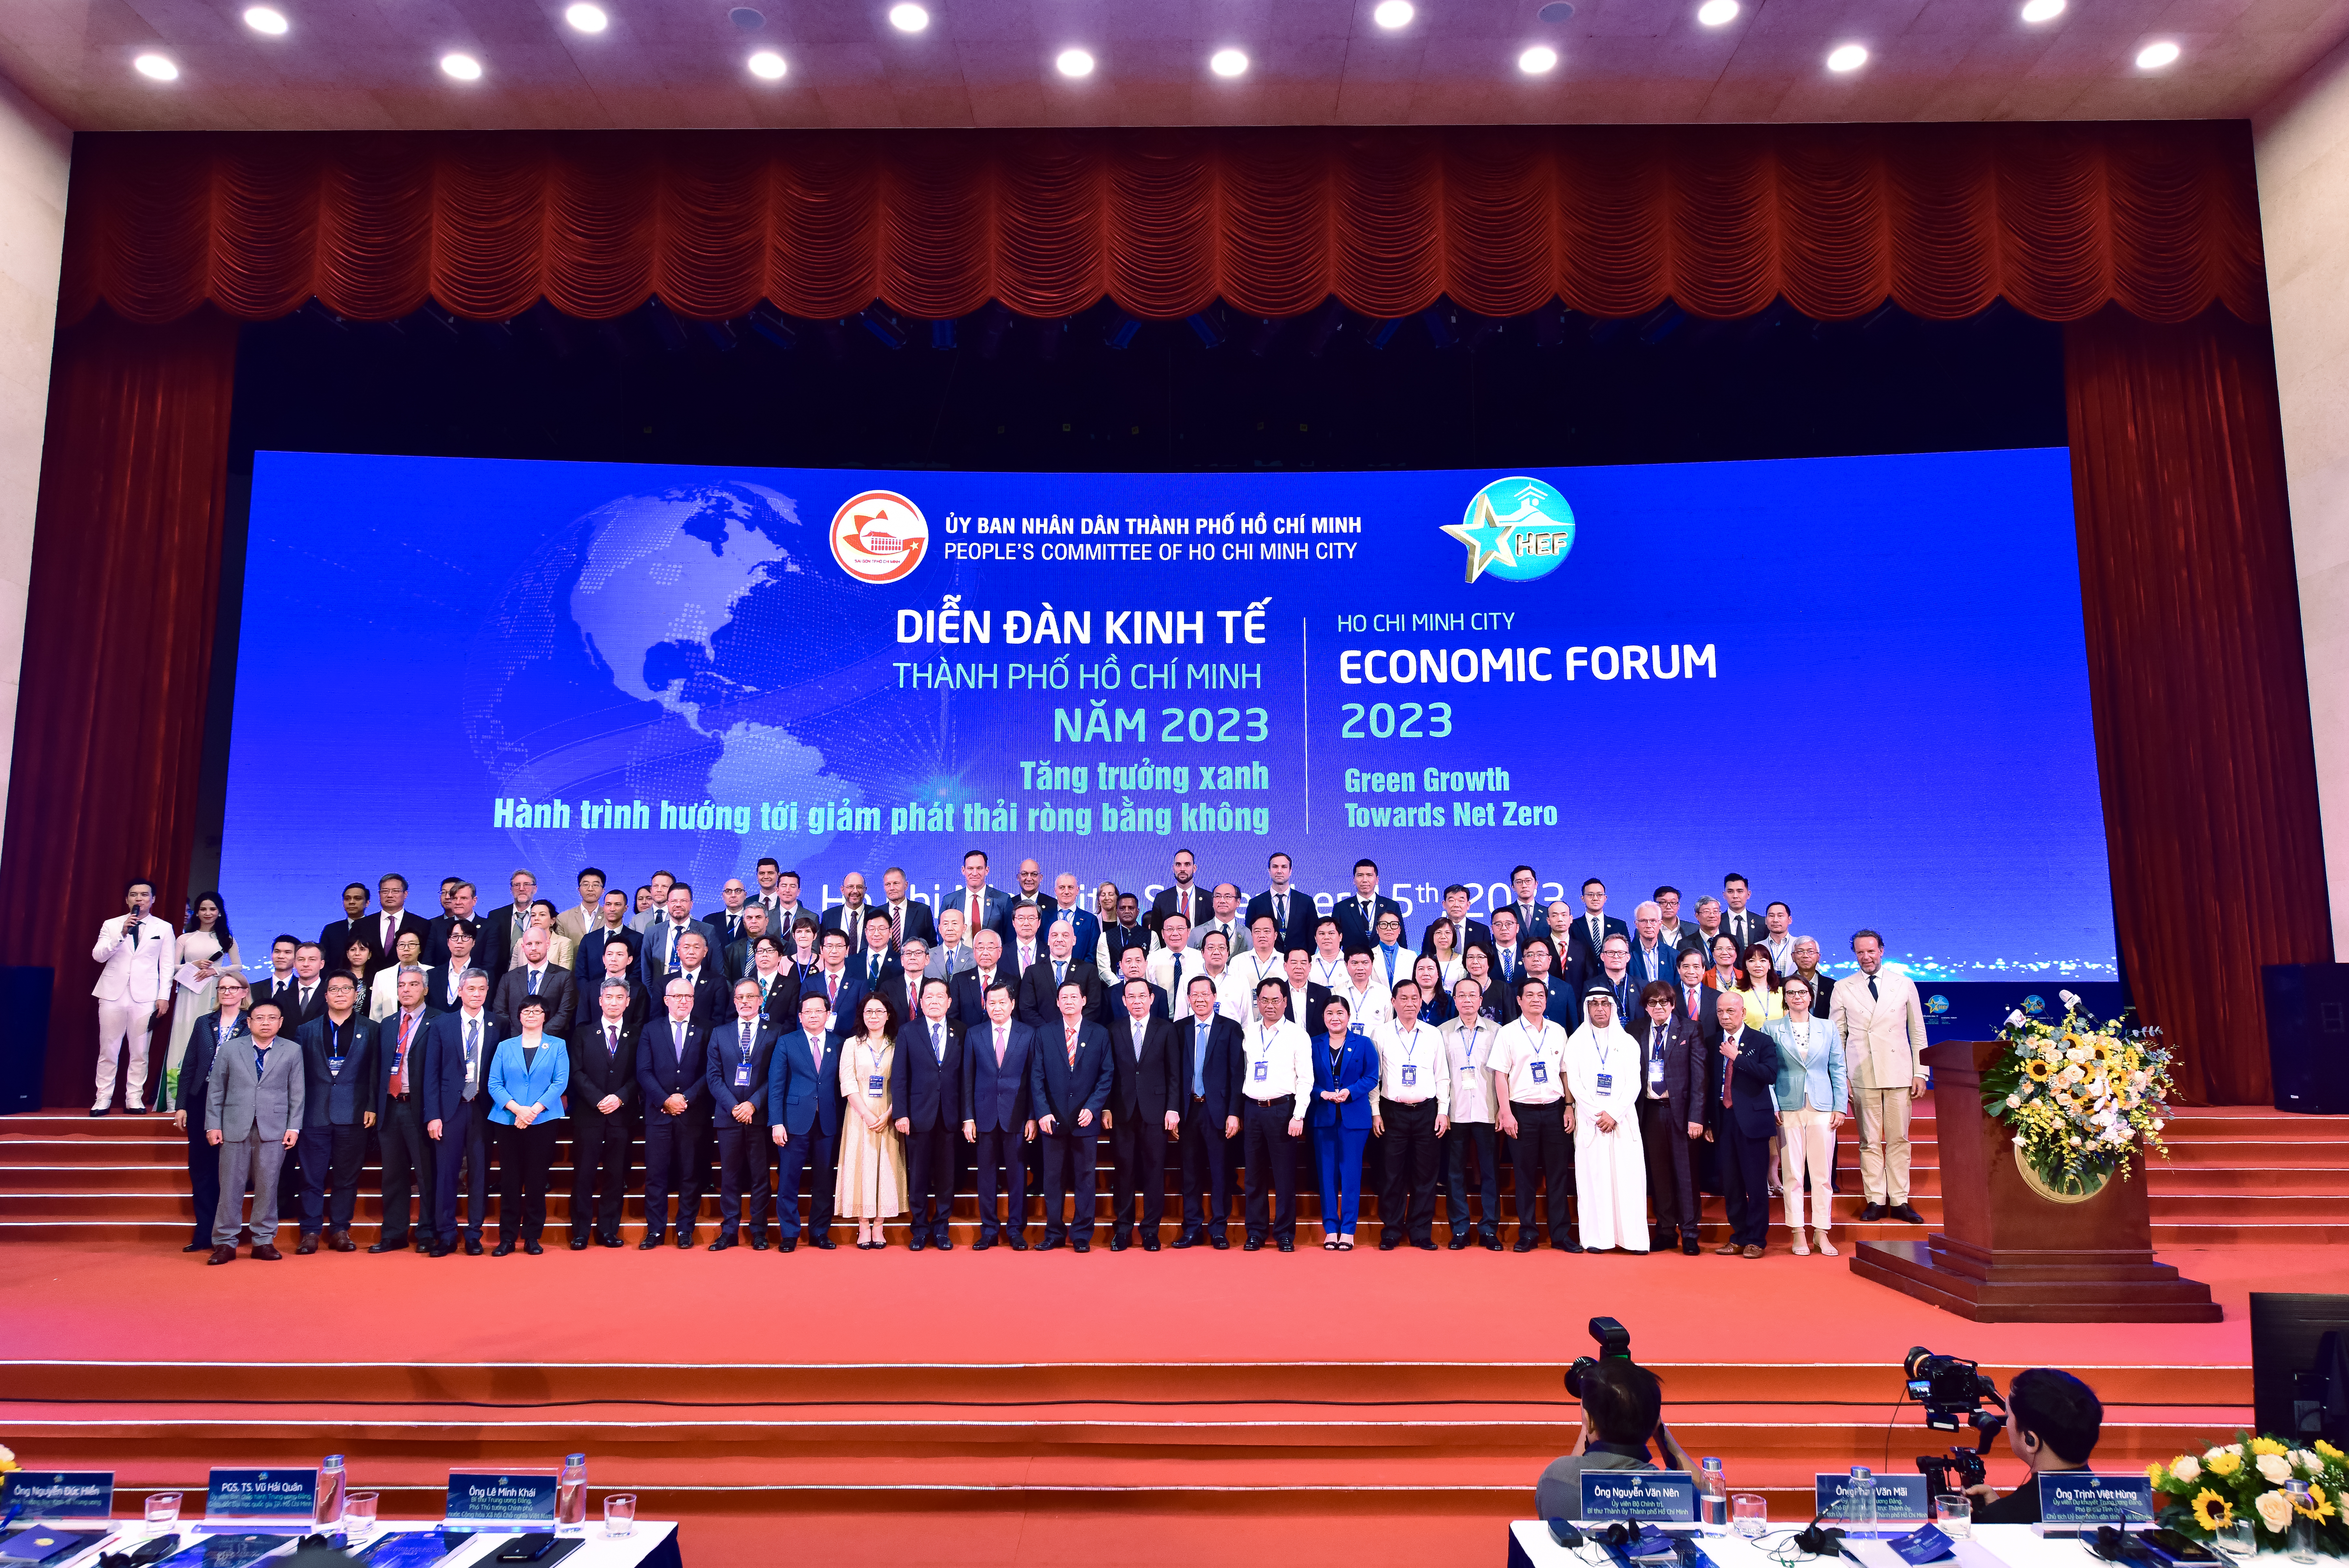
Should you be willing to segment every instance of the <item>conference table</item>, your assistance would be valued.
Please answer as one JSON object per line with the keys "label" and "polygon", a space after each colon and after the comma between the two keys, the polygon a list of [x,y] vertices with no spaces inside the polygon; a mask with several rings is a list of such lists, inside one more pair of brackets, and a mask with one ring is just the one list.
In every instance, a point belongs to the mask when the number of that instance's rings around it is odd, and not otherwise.
{"label": "conference table", "polygon": [[[2076,1536],[2042,1535],[2031,1525],[1974,1525],[1970,1540],[1954,1542],[1955,1568],[2083,1568],[2098,1562]],[[1837,1558],[1809,1558],[1795,1551],[1791,1541],[1802,1525],[1789,1523],[1775,1526],[1754,1539],[1727,1533],[1696,1536],[1701,1552],[1712,1568],[1781,1568],[1781,1556],[1795,1563],[1837,1564]],[[1517,1521],[1510,1524],[1507,1558],[1510,1568],[1611,1568],[1619,1561],[1594,1545],[1578,1552],[1557,1545],[1542,1521]],[[1585,1526],[1586,1531],[1604,1530],[1604,1524]]]}
{"label": "conference table", "polygon": [[[638,1521],[630,1536],[608,1537],[600,1522],[590,1522],[579,1546],[561,1558],[561,1568],[681,1568],[677,1524]],[[475,1568],[516,1537],[511,1533],[478,1532],[460,1540],[433,1568]],[[155,1538],[142,1524],[129,1522],[103,1541],[67,1560],[57,1568],[84,1568],[107,1553],[135,1550]],[[383,1522],[363,1541],[345,1548],[355,1552],[369,1550],[379,1539],[391,1534],[419,1534],[440,1531],[440,1525],[425,1522]],[[220,1538],[222,1531],[190,1527],[180,1527],[175,1552]],[[295,1550],[291,1546],[259,1561],[264,1563],[280,1561]],[[283,1532],[256,1527],[256,1532],[275,1534]]]}

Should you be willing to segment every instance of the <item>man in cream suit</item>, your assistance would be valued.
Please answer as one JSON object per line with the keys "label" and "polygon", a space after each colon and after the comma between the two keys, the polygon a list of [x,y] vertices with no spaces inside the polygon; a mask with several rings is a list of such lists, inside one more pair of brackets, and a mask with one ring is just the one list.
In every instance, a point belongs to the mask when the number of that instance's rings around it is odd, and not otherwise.
{"label": "man in cream suit", "polygon": [[91,993],[98,1002],[99,1033],[92,1116],[104,1116],[111,1109],[119,1054],[126,1049],[125,1101],[128,1111],[141,1112],[150,1029],[168,1009],[171,993],[174,940],[171,926],[150,914],[154,896],[151,883],[142,878],[131,881],[126,888],[126,913],[105,921],[91,955],[103,968]]}
{"label": "man in cream suit", "polygon": [[1830,997],[1830,1022],[1843,1040],[1859,1123],[1861,1175],[1867,1201],[1859,1219],[1871,1221],[1889,1216],[1915,1225],[1924,1221],[1909,1201],[1910,1152],[1909,1137],[1911,1103],[1925,1086],[1921,1059],[1926,1035],[1920,1001],[1913,984],[1905,975],[1882,969],[1883,941],[1878,932],[1862,929],[1851,940],[1860,973],[1837,982]]}
{"label": "man in cream suit", "polygon": [[305,1072],[300,1043],[281,1034],[282,1011],[277,1002],[263,1001],[249,1012],[251,1034],[226,1043],[215,1052],[206,1085],[206,1138],[221,1154],[221,1181],[210,1265],[233,1262],[238,1231],[243,1228],[243,1192],[249,1174],[254,1187],[251,1256],[263,1261],[278,1261],[282,1255],[274,1245],[281,1167],[285,1154],[295,1147],[305,1106]]}

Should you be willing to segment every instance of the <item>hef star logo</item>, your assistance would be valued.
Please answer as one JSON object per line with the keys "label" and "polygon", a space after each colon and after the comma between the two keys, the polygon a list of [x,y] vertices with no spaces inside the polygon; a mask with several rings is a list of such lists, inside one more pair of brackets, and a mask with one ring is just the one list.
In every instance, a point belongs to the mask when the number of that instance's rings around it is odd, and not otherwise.
{"label": "hef star logo", "polygon": [[1473,496],[1460,523],[1442,529],[1468,547],[1464,581],[1472,584],[1486,574],[1509,581],[1531,581],[1556,570],[1572,548],[1577,529],[1573,513],[1562,495],[1545,482],[1526,476],[1511,476],[1487,483]]}

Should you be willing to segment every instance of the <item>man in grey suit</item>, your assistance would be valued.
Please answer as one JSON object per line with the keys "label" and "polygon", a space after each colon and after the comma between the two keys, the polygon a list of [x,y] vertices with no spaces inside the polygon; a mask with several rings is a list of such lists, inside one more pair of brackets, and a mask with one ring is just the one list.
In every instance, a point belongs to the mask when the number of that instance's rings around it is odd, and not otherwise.
{"label": "man in grey suit", "polygon": [[251,1256],[274,1262],[283,1256],[274,1243],[281,1169],[285,1153],[295,1146],[305,1108],[305,1073],[298,1044],[277,1047],[284,1014],[276,1002],[264,1001],[250,1010],[250,1038],[226,1043],[215,1053],[207,1085],[206,1141],[221,1150],[221,1191],[209,1263],[215,1265],[234,1261],[248,1175],[254,1184]]}

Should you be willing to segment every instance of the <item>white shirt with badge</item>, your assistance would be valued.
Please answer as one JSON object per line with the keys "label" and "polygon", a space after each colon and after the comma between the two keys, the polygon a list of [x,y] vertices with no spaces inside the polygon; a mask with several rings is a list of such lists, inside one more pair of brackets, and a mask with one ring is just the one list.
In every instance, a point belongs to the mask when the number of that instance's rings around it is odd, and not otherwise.
{"label": "white shirt with badge", "polygon": [[1248,1098],[1261,1102],[1309,1095],[1314,1082],[1309,1041],[1305,1030],[1293,1021],[1284,1020],[1267,1032],[1259,1016],[1247,1024],[1243,1037],[1244,1054],[1243,1090]]}
{"label": "white shirt with badge", "polygon": [[1374,1116],[1383,1101],[1413,1102],[1433,1099],[1439,1115],[1448,1115],[1451,1100],[1451,1070],[1442,1029],[1420,1020],[1406,1031],[1391,1016],[1371,1026],[1367,1033],[1380,1054],[1381,1077],[1371,1096]]}
{"label": "white shirt with badge", "polygon": [[1441,1029],[1451,1081],[1446,1116],[1451,1122],[1492,1125],[1495,1119],[1488,1075],[1491,1054],[1498,1035],[1498,1026],[1480,1017],[1450,1020]]}
{"label": "white shirt with badge", "polygon": [[1491,1068],[1506,1080],[1508,1099],[1515,1104],[1547,1105],[1566,1099],[1564,1061],[1568,1034],[1559,1025],[1545,1018],[1537,1028],[1523,1017],[1499,1028],[1490,1060]]}
{"label": "white shirt with badge", "polygon": [[1391,1021],[1393,1015],[1392,998],[1387,989],[1374,976],[1368,987],[1357,990],[1349,975],[1335,991],[1334,994],[1347,1002],[1354,1024],[1367,1031],[1375,1024]]}
{"label": "white shirt with badge", "polygon": [[[1145,968],[1146,978],[1170,996],[1173,1005],[1180,1007],[1185,990],[1191,976],[1205,972],[1201,954],[1195,950],[1186,948],[1178,953],[1161,946],[1150,954]],[[1179,966],[1180,979],[1174,978]]]}

